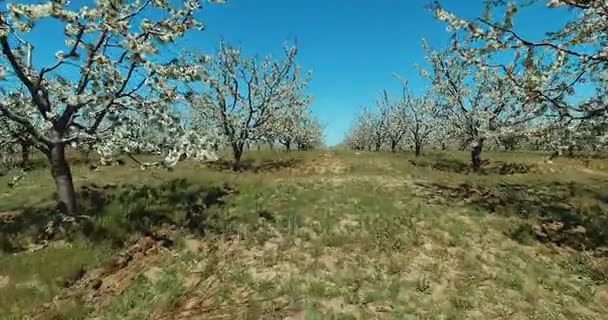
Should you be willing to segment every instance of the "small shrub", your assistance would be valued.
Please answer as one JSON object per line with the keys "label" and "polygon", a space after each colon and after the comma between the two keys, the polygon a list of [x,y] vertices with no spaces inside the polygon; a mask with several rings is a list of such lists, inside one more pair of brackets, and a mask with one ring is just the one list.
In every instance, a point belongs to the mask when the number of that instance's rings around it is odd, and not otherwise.
{"label": "small shrub", "polygon": [[516,224],[509,233],[510,237],[520,243],[526,245],[530,245],[534,243],[536,239],[535,231],[533,225],[528,222],[524,221]]}

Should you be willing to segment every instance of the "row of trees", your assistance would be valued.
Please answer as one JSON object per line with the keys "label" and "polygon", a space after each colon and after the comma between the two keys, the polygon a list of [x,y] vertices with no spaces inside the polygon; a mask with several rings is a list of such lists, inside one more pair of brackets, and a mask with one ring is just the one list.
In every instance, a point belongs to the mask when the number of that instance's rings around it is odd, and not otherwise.
{"label": "row of trees", "polygon": [[345,143],[348,147],[357,150],[373,150],[378,151],[384,148],[389,148],[393,152],[408,145],[412,146],[417,156],[421,154],[423,148],[428,142],[434,127],[437,123],[435,116],[437,107],[429,97],[414,97],[409,90],[406,82],[402,80],[403,93],[400,99],[391,98],[386,90],[382,92],[382,97],[377,100],[374,109],[363,108],[357,115],[354,122],[346,136]]}
{"label": "row of trees", "polygon": [[[133,0],[129,1],[97,0],[94,6],[75,8],[65,0],[49,0],[33,4],[8,3],[6,11],[0,11],[0,148],[7,151],[35,149],[47,157],[56,184],[59,203],[64,212],[72,214],[78,211],[70,165],[66,158],[66,149],[71,148],[87,153],[96,150],[104,161],[123,152],[132,157],[139,152],[153,152],[164,157],[162,161],[141,164],[147,166],[171,166],[183,158],[208,159],[216,157],[214,151],[225,145],[232,150],[236,162],[240,161],[245,145],[262,141],[269,143],[281,142],[289,149],[294,145],[303,150],[322,143],[321,124],[307,111],[311,99],[304,94],[308,78],[303,76],[295,61],[297,49],[289,47],[284,60],[248,58],[242,56],[238,49],[222,44],[216,56],[211,57],[200,54],[174,54],[165,47],[178,44],[186,34],[203,29],[197,17],[203,4],[196,0]],[[43,20],[63,27],[64,50],[57,52],[49,65],[37,65],[38,57],[47,55],[30,42],[32,32],[40,32],[37,21]]]}
{"label": "row of trees", "polygon": [[[576,18],[566,23],[562,30],[548,34],[542,41],[527,40],[516,31],[512,20],[520,9],[541,0],[518,5],[513,3],[506,5],[501,1],[488,1],[484,14],[476,20],[464,20],[447,11],[437,2],[431,7],[437,19],[446,23],[452,35],[451,47],[441,51],[434,51],[423,41],[428,69],[420,69],[421,75],[430,81],[430,86],[424,98],[419,98],[424,106],[410,107],[409,112],[389,111],[380,102],[375,112],[363,111],[353,125],[346,141],[347,145],[357,149],[374,146],[376,150],[385,143],[394,150],[395,143],[414,146],[416,154],[420,153],[421,144],[429,143],[445,148],[451,145],[461,148],[470,145],[472,167],[479,171],[482,151],[489,141],[511,150],[517,144],[560,150],[599,150],[607,147],[608,109],[608,4],[604,1],[568,0],[548,1],[548,8],[564,7],[579,13]],[[393,140],[394,132],[410,131],[417,126],[417,116],[410,110],[424,110],[426,128],[418,135],[404,135],[401,141]],[[395,116],[402,115],[404,126],[396,130],[388,125]],[[491,17],[494,12],[505,12],[499,20]],[[408,105],[407,99],[390,105]],[[508,63],[504,63],[509,55],[513,57]]]}
{"label": "row of trees", "polygon": [[[67,213],[77,212],[71,169],[65,155],[68,146],[83,150],[96,150],[105,159],[120,153],[153,152],[164,155],[164,160],[152,165],[170,166],[184,158],[206,159],[215,157],[212,150],[226,146],[232,151],[237,167],[247,145],[265,143],[307,149],[321,142],[321,124],[309,113],[310,98],[305,93],[309,78],[296,63],[297,48],[286,47],[284,59],[244,57],[239,49],[222,44],[214,57],[197,54],[175,55],[163,47],[178,44],[183,35],[203,28],[197,17],[202,7],[200,1],[160,0],[97,0],[94,7],[72,8],[66,0],[50,0],[35,4],[9,3],[6,11],[0,12],[0,94],[1,148],[28,150],[34,147],[47,157],[56,183],[59,201]],[[605,147],[608,100],[608,4],[604,1],[574,0],[551,0],[549,8],[565,7],[579,14],[559,31],[548,34],[542,41],[528,40],[515,30],[513,18],[521,7],[541,0],[518,5],[489,0],[486,11],[478,20],[464,20],[447,11],[437,2],[431,7],[437,19],[446,23],[452,35],[451,48],[438,52],[424,45],[428,67],[419,71],[431,84],[423,97],[413,97],[404,81],[402,97],[395,99],[384,93],[373,110],[362,109],[346,140],[351,147],[379,149],[386,145],[393,150],[410,144],[418,155],[426,144],[471,146],[473,168],[479,170],[482,150],[493,140],[511,147],[524,136],[534,144],[544,140],[549,145],[569,150]],[[64,50],[57,52],[52,62],[43,67],[32,62],[49,60],[32,58],[38,54],[28,36],[42,19],[61,25],[64,31]],[[505,13],[498,19],[491,17],[496,11]]]}

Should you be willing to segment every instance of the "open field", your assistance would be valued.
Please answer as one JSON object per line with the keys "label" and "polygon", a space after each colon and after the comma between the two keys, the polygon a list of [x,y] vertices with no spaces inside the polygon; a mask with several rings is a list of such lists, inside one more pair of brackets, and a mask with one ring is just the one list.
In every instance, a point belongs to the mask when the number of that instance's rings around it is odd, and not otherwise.
{"label": "open field", "polygon": [[466,153],[433,153],[416,160],[411,154],[334,151],[251,153],[245,172],[233,173],[227,164],[180,163],[173,171],[142,171],[133,163],[91,171],[82,164],[73,167],[84,216],[65,218],[53,213],[54,184],[47,168],[31,171],[16,187],[7,187],[12,174],[0,177],[0,319],[244,319],[605,319],[608,309],[608,160],[557,159],[552,163],[543,163],[546,155],[520,152],[483,154],[489,160],[482,175],[468,173]]}

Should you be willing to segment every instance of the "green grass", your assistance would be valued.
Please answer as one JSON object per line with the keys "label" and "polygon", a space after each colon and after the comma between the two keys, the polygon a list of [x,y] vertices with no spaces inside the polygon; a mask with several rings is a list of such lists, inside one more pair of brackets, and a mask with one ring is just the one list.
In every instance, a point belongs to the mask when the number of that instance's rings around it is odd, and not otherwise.
{"label": "green grass", "polygon": [[[104,298],[102,303],[92,304],[79,295],[49,314],[61,318],[154,319],[186,317],[245,319],[603,319],[608,309],[608,261],[600,255],[608,243],[604,230],[607,216],[608,178],[604,177],[607,160],[593,160],[588,166],[578,159],[560,159],[544,165],[544,153],[486,153],[489,160],[521,164],[534,168],[530,173],[478,175],[432,169],[440,161],[466,161],[467,153],[431,153],[419,160],[408,154],[331,151],[292,153],[266,151],[247,155],[248,169],[237,174],[218,164],[209,166],[185,162],[170,172],[156,171],[142,172],[132,164],[92,172],[77,166],[74,170],[78,188],[95,182],[84,199],[93,221],[64,231],[60,236],[69,246],[0,256],[0,276],[7,275],[11,283],[0,290],[0,315],[17,319],[60,292],[52,280],[78,270],[104,266],[104,260],[122,250],[123,245],[143,234],[169,232],[178,243],[158,259],[124,269],[133,276],[126,289]],[[53,200],[51,179],[32,179],[30,175],[12,190],[4,187],[8,177],[0,177],[0,193],[9,202],[2,202],[0,211],[16,211],[25,207],[45,208]],[[35,242],[36,228],[28,228],[3,240],[9,244]],[[33,279],[47,284],[43,293],[26,290]],[[95,207],[94,190],[108,197],[101,208]],[[162,271],[152,277],[145,275],[156,268]],[[40,192],[26,194],[34,185]]]}
{"label": "green grass", "polygon": [[83,271],[92,266],[101,264],[107,257],[108,251],[106,247],[80,244],[66,244],[47,248],[31,253],[26,252],[15,254],[0,254],[0,275],[6,279],[5,285],[0,288],[0,313],[14,319],[20,319],[41,301],[50,301],[60,290],[78,277]]}

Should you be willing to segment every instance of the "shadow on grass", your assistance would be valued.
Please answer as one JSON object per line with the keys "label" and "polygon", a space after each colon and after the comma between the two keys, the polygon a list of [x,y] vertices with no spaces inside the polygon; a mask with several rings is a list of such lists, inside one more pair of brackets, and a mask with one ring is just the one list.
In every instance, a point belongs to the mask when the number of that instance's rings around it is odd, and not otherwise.
{"label": "shadow on grass", "polygon": [[[434,156],[427,158],[413,159],[408,162],[416,167],[426,167],[431,168],[434,170],[463,174],[468,174],[473,172],[470,163],[457,159],[446,157],[441,157]],[[527,164],[508,162],[483,160],[482,163],[481,174],[511,175],[516,174],[524,174],[534,171],[535,166]]]}
{"label": "shadow on grass", "polygon": [[243,160],[237,164],[233,161],[225,160],[221,160],[210,163],[210,167],[217,170],[224,171],[255,172],[253,173],[272,172],[288,168],[293,168],[299,165],[303,160],[292,158],[290,159],[267,160],[257,161],[249,159]]}
{"label": "shadow on grass", "polygon": [[[544,243],[553,243],[560,246],[566,246],[579,250],[599,250],[604,251],[608,246],[608,190],[604,193],[581,184],[573,183],[557,183],[538,185],[504,184],[490,187],[473,185],[465,183],[455,187],[450,187],[438,184],[428,186],[436,197],[449,201],[462,200],[467,204],[480,208],[487,212],[505,215],[516,215],[529,221],[531,226],[528,231],[518,228],[514,231],[509,231],[508,235],[516,240],[528,237]],[[528,235],[522,234],[524,230]]]}
{"label": "shadow on grass", "polygon": [[16,252],[26,249],[34,243],[62,239],[69,241],[81,237],[98,242],[110,240],[113,245],[119,246],[135,234],[152,235],[164,230],[181,230],[200,235],[212,231],[221,232],[217,216],[213,209],[224,205],[226,196],[235,192],[230,186],[216,187],[195,186],[184,179],[177,179],[156,186],[114,185],[98,186],[94,184],[83,186],[78,193],[81,215],[76,217],[60,215],[55,208],[26,208],[23,212],[0,216],[0,250],[7,252]]}

